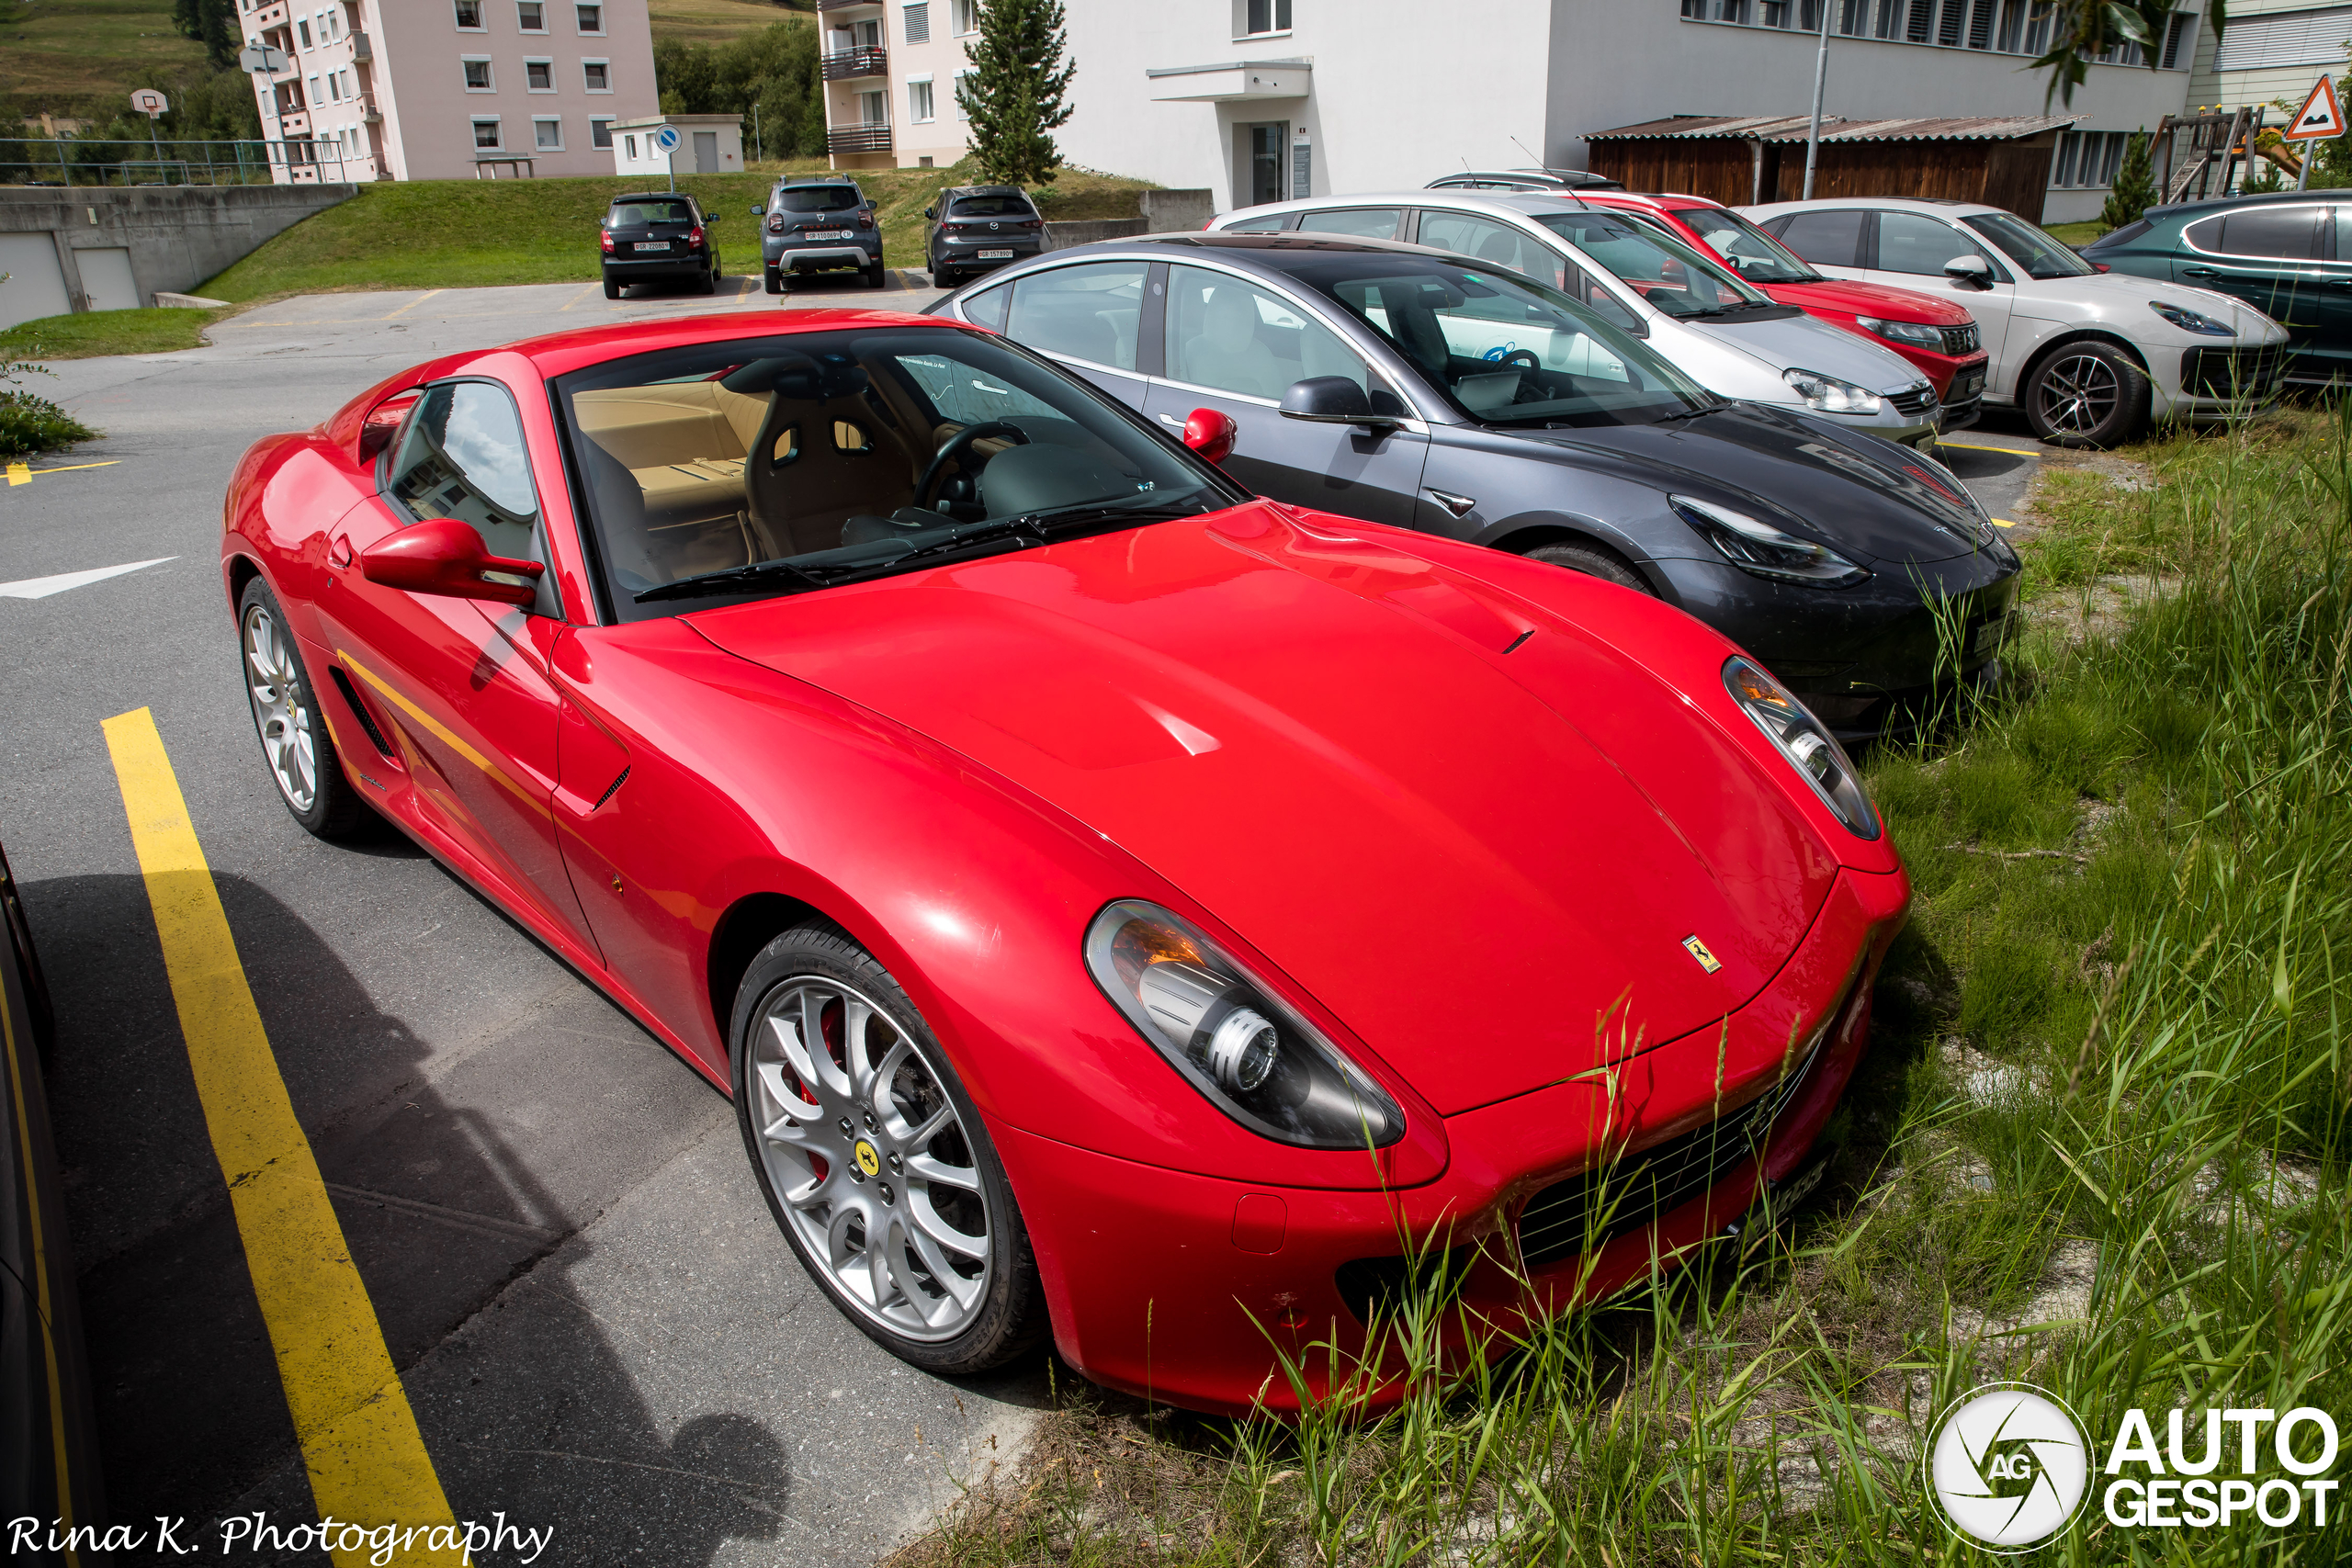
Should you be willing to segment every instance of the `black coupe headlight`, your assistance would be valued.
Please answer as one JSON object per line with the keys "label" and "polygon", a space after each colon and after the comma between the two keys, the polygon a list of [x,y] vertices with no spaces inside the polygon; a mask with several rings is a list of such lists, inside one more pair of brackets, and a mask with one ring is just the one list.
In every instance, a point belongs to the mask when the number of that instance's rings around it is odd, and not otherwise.
{"label": "black coupe headlight", "polygon": [[1881,824],[1847,754],[1826,728],[1772,676],[1747,659],[1734,656],[1723,667],[1723,677],[1729,694],[1843,824],[1861,839],[1876,840],[1881,834]]}
{"label": "black coupe headlight", "polygon": [[1825,546],[1798,537],[1758,519],[1720,505],[1677,494],[1668,498],[1679,515],[1727,558],[1742,570],[1760,577],[1818,587],[1843,588],[1869,580],[1871,573]]}
{"label": "black coupe headlight", "polygon": [[1111,1000],[1173,1067],[1224,1112],[1260,1135],[1306,1148],[1342,1149],[1386,1146],[1402,1137],[1406,1121],[1396,1102],[1302,1017],[1277,999],[1196,928],[1163,908],[1142,901],[1124,900],[1107,906],[1090,926],[1084,945],[1089,972]]}

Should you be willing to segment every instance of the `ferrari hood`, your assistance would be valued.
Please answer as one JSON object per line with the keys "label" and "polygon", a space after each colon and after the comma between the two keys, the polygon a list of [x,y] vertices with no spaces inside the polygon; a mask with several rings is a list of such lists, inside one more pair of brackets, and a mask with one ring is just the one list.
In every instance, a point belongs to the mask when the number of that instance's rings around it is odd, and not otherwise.
{"label": "ferrari hood", "polygon": [[[721,649],[846,698],[954,749],[1111,839],[1196,902],[1450,1115],[1568,1077],[1613,1055],[1703,1028],[1757,994],[1793,949],[1826,897],[1836,864],[1782,789],[1679,694],[1580,626],[1327,517],[1253,503],[1223,513],[693,616],[692,624]],[[1086,910],[1071,927],[1069,962],[1078,964]],[[1684,942],[1696,935],[1719,966],[1711,972]],[[1614,592],[1581,583],[1563,596]]]}
{"label": "ferrari hood", "polygon": [[1971,312],[1960,303],[1920,291],[1856,280],[1826,278],[1815,282],[1760,285],[1774,300],[1807,309],[1822,309],[1883,319],[1958,327],[1973,320]]}

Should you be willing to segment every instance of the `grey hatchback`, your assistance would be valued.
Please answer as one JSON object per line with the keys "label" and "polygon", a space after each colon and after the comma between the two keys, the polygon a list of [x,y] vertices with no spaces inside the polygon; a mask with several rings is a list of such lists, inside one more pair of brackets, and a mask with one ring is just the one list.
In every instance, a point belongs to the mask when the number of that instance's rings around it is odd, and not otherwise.
{"label": "grey hatchback", "polygon": [[1519,552],[1667,600],[1724,631],[1765,661],[1843,737],[1909,728],[1943,668],[1989,679],[2009,631],[2018,559],[1959,480],[1935,458],[1795,408],[1720,400],[1597,310],[1519,274],[1420,246],[1331,235],[1207,232],[1107,242],[1055,253],[944,299],[932,310],[1001,332],[1093,382],[1171,435],[1193,426],[1214,444],[1230,420],[1229,473],[1268,498]]}
{"label": "grey hatchback", "polygon": [[951,288],[975,274],[1041,254],[1045,221],[1023,188],[1013,186],[976,186],[947,188],[923,215],[933,222],[926,261],[936,285]]}
{"label": "grey hatchback", "polygon": [[842,176],[779,181],[765,203],[752,205],[752,215],[764,219],[762,229],[764,288],[770,295],[786,292],[796,274],[844,267],[861,269],[867,288],[881,288],[887,280],[881,231],[876,218],[876,206],[852,179]]}

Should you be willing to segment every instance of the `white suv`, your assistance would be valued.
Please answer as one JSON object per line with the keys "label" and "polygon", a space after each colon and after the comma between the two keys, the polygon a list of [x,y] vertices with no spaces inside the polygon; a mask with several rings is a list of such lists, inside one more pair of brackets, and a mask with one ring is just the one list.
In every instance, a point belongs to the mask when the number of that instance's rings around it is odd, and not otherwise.
{"label": "white suv", "polygon": [[2261,311],[2221,293],[2098,269],[2040,228],[2002,209],[1956,200],[1843,198],[1769,204],[1739,209],[1825,274],[1951,296],[1977,319],[1989,362],[1984,404],[2021,406],[2036,435],[2061,446],[2109,446],[2130,439],[2152,418],[2217,418],[2275,398],[2286,363],[2286,330]]}

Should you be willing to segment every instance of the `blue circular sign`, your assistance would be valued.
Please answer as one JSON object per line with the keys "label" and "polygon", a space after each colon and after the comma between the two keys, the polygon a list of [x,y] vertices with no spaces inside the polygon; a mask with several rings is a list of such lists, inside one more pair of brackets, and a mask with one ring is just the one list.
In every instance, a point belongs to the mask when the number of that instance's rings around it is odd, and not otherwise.
{"label": "blue circular sign", "polygon": [[655,147],[665,153],[675,150],[682,141],[681,133],[675,127],[664,125],[654,133],[653,140]]}

